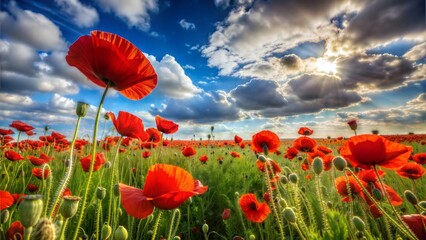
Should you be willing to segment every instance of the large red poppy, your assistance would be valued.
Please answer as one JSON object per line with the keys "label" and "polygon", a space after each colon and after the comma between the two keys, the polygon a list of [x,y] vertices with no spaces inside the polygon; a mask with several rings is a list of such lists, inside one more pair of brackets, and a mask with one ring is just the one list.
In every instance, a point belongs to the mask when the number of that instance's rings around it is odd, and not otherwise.
{"label": "large red poppy", "polygon": [[[106,162],[104,153],[96,153],[94,166],[93,169],[94,172],[100,169],[101,166]],[[92,157],[92,155],[87,156],[87,157],[80,159],[80,162],[84,172],[89,172],[90,170],[90,165]]]}
{"label": "large red poppy", "polygon": [[252,136],[252,141],[251,146],[252,150],[253,150],[257,152],[263,152],[265,147],[267,148],[268,152],[275,152],[279,147],[281,143],[279,137],[273,132],[268,130],[264,130],[257,133]]}
{"label": "large red poppy", "polygon": [[32,164],[36,166],[40,166],[49,162],[52,159],[49,156],[43,153],[42,154],[41,152],[40,157],[29,156],[28,158]]}
{"label": "large red poppy", "polygon": [[419,153],[412,156],[413,161],[414,161],[420,164],[426,164],[426,153]]}
{"label": "large red poppy", "polygon": [[158,115],[156,115],[155,120],[157,128],[160,132],[167,134],[172,134],[178,131],[178,129],[179,125],[170,120],[163,118]]}
{"label": "large red poppy", "polygon": [[23,156],[16,152],[12,150],[9,150],[5,152],[4,155],[7,159],[11,161],[15,161],[24,160],[25,158]]}
{"label": "large red poppy", "polygon": [[11,240],[24,239],[24,227],[21,223],[20,221],[14,221],[9,227],[5,234],[5,236],[6,240]]}
{"label": "large red poppy", "polygon": [[129,41],[115,34],[99,31],[92,31],[90,36],[83,36],[70,46],[66,60],[68,64],[77,68],[90,80],[97,85],[101,87],[106,87],[108,80],[112,87],[128,98],[134,100],[139,100],[151,93],[157,83],[157,76],[154,69],[149,61],[141,51]]}
{"label": "large red poppy", "polygon": [[396,169],[404,166],[407,162],[411,154],[412,148],[395,142],[390,141],[381,136],[368,134],[366,135],[362,135],[351,137],[346,143],[340,151],[341,155],[350,162],[352,166],[366,169],[370,169],[372,166],[377,165],[391,169]]}
{"label": "large red poppy", "polygon": [[14,133],[11,129],[6,129],[8,130],[0,128],[0,135],[4,136],[5,135],[15,134]]}
{"label": "large red poppy", "polygon": [[401,217],[402,219],[409,227],[417,237],[419,239],[426,239],[426,229],[424,226],[424,225],[426,222],[426,216],[419,214],[412,214],[408,215],[402,215]]}
{"label": "large red poppy", "polygon": [[108,114],[110,117],[118,133],[123,136],[129,137],[146,139],[146,133],[144,130],[144,126],[142,120],[138,117],[130,113],[124,111],[120,111],[117,118],[115,117],[114,113],[110,112]]}
{"label": "large red poppy", "polygon": [[416,179],[420,178],[424,175],[426,174],[426,170],[420,165],[415,162],[408,162],[407,164],[396,170],[396,173],[401,176],[404,177],[412,179]]}
{"label": "large red poppy", "polygon": [[196,150],[190,146],[186,146],[182,151],[182,154],[186,157],[190,157],[196,154]]}
{"label": "large red poppy", "polygon": [[121,194],[121,201],[124,208],[128,214],[139,219],[144,218],[151,214],[155,207],[162,209],[168,210],[176,208],[182,204],[189,198],[193,196],[205,193],[209,186],[203,186],[200,181],[194,180],[191,174],[180,167],[164,164],[156,164],[149,168],[143,190],[120,183],[119,187]]}
{"label": "large red poppy", "polygon": [[8,208],[13,205],[14,201],[14,199],[13,197],[8,191],[0,190],[0,211],[4,209]]}
{"label": "large red poppy", "polygon": [[235,134],[234,139],[235,143],[240,144],[242,141],[243,140],[240,136],[236,135]]}
{"label": "large red poppy", "polygon": [[148,128],[147,127],[146,132],[148,135],[148,139],[147,139],[149,142],[158,143],[160,142],[162,138],[161,133],[160,131],[155,128]]}
{"label": "large red poppy", "polygon": [[300,137],[293,142],[293,147],[302,152],[314,152],[314,150],[316,146],[317,145],[315,140],[309,137],[303,136],[301,137]]}
{"label": "large red poppy", "polygon": [[44,169],[44,172],[42,168],[33,168],[32,171],[33,176],[37,177],[39,179],[47,179],[50,175],[50,170],[47,168]]}
{"label": "large red poppy", "polygon": [[13,121],[9,126],[14,128],[18,130],[18,131],[25,132],[30,131],[34,129],[35,128],[23,122],[19,121]]}
{"label": "large red poppy", "polygon": [[244,194],[240,197],[239,202],[239,204],[244,214],[249,221],[256,223],[260,223],[264,221],[270,213],[270,210],[269,206],[265,203],[259,203],[255,195],[250,193],[251,194]]}
{"label": "large red poppy", "polygon": [[[349,190],[350,188],[352,198],[353,198],[357,195],[358,195],[365,199],[365,196],[363,192],[361,187],[354,178],[353,176],[348,176],[348,181],[347,181],[345,176],[341,176],[335,179],[335,186],[338,192],[343,198],[342,200],[346,202],[350,202],[352,200],[349,196],[348,188],[347,187],[347,182],[349,185]],[[361,184],[363,184],[363,186],[367,186],[365,182],[361,180]]]}

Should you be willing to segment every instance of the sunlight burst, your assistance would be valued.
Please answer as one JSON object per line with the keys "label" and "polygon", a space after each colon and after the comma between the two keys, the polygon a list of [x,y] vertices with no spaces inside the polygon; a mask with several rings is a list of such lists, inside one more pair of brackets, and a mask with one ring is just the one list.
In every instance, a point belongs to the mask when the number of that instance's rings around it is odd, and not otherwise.
{"label": "sunlight burst", "polygon": [[322,58],[319,58],[316,63],[317,69],[318,71],[322,72],[335,74],[336,72],[336,67],[335,63],[331,62],[328,61]]}

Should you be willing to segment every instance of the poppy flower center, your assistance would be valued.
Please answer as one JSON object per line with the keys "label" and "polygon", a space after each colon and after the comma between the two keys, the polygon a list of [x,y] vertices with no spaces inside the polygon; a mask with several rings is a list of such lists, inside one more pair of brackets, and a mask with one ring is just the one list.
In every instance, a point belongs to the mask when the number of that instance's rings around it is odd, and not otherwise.
{"label": "poppy flower center", "polygon": [[256,205],[253,201],[251,204],[250,202],[249,208],[252,210],[256,211],[257,210]]}
{"label": "poppy flower center", "polygon": [[418,172],[416,170],[412,169],[405,171],[407,174],[417,174]]}

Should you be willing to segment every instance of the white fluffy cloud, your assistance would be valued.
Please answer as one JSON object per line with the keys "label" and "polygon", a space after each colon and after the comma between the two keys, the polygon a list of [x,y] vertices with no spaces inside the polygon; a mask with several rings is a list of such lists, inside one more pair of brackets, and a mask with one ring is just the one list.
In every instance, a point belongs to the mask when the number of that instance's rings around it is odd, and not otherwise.
{"label": "white fluffy cloud", "polygon": [[98,13],[95,8],[86,5],[81,3],[79,0],[55,0],[55,1],[59,6],[62,12],[63,12],[70,17],[75,24],[80,27],[91,27],[99,21],[99,17]]}
{"label": "white fluffy cloud", "polygon": [[179,21],[179,25],[184,29],[188,30],[192,30],[196,29],[196,27],[194,23],[189,22],[184,19],[182,19]]}

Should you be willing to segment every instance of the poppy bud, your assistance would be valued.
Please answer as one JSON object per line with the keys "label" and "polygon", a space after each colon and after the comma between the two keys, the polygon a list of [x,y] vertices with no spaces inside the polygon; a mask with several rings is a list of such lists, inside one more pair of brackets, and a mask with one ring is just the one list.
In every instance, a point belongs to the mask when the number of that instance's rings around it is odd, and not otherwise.
{"label": "poppy bud", "polygon": [[102,228],[101,233],[101,239],[105,240],[109,238],[110,237],[112,233],[112,229],[111,226],[106,223],[105,223]]}
{"label": "poppy bud", "polygon": [[209,228],[208,224],[204,223],[202,227],[202,230],[204,234],[207,234],[209,229]]}
{"label": "poppy bud", "polygon": [[79,101],[78,103],[77,101],[76,112],[77,116],[81,117],[85,117],[87,114],[89,108],[89,104]]}
{"label": "poppy bud", "polygon": [[9,216],[10,214],[8,209],[5,209],[1,211],[1,219],[0,224],[3,224],[7,222],[9,218]]}
{"label": "poppy bud", "polygon": [[97,189],[96,193],[97,199],[102,200],[105,198],[106,194],[106,189],[102,187],[97,187]]}
{"label": "poppy bud", "polygon": [[297,184],[298,180],[298,177],[296,173],[291,173],[289,176],[290,183],[291,182],[295,184]]}
{"label": "poppy bud", "polygon": [[422,201],[418,203],[418,207],[419,205],[422,209],[426,210],[426,201]]}
{"label": "poppy bud", "polygon": [[106,169],[111,168],[112,164],[110,161],[106,161],[103,166],[103,168],[108,168]]}
{"label": "poppy bud", "polygon": [[104,119],[106,120],[110,120],[110,116],[108,112],[104,114]]}
{"label": "poppy bud", "polygon": [[288,178],[285,176],[281,176],[280,181],[282,182],[280,183],[287,184],[288,182]]}
{"label": "poppy bud", "polygon": [[182,239],[178,236],[176,236],[172,239],[175,240],[180,240]]}
{"label": "poppy bud", "polygon": [[351,129],[352,130],[354,130],[354,132],[357,128],[357,123],[356,119],[353,119],[347,122],[347,123]]}
{"label": "poppy bud", "polygon": [[229,219],[231,216],[231,209],[227,208],[222,212],[222,219],[225,220]]}
{"label": "poppy bud", "polygon": [[333,159],[333,163],[336,169],[340,171],[342,171],[347,167],[347,163],[346,160],[339,156],[338,156]]}
{"label": "poppy bud", "polygon": [[407,200],[413,205],[417,205],[418,203],[418,199],[416,195],[412,192],[410,190],[406,190],[405,192],[404,190],[404,195]]}
{"label": "poppy bud", "polygon": [[256,238],[252,233],[249,237],[249,240],[255,240]]}
{"label": "poppy bud", "polygon": [[324,168],[322,159],[317,157],[316,157],[313,162],[313,172],[314,170],[315,174],[320,175],[323,171]]}
{"label": "poppy bud", "polygon": [[23,200],[19,206],[19,216],[21,223],[25,228],[29,228],[34,226],[38,221],[39,220],[43,210],[43,195],[28,195],[23,198]]}
{"label": "poppy bud", "polygon": [[361,232],[365,230],[365,224],[363,220],[357,216],[355,216],[352,218],[352,222],[358,231],[362,231]]}
{"label": "poppy bud", "polygon": [[383,198],[382,194],[380,190],[376,188],[373,188],[372,192],[375,199],[379,201],[381,201]]}
{"label": "poppy bud", "polygon": [[61,206],[60,211],[61,214],[65,219],[73,217],[76,213],[77,212],[80,199],[80,197],[76,196],[66,196],[63,198],[63,202]]}
{"label": "poppy bud", "polygon": [[119,186],[120,185],[116,184],[113,186],[113,192],[115,196],[119,196],[120,195]]}
{"label": "poppy bud", "polygon": [[266,162],[267,160],[267,158],[263,155],[259,155],[258,158],[262,163]]}
{"label": "poppy bud", "polygon": [[214,129],[214,126],[211,126],[211,130],[213,133]]}
{"label": "poppy bud", "polygon": [[360,239],[364,237],[364,233],[361,231],[357,231],[356,234],[355,234],[358,239]]}
{"label": "poppy bud", "polygon": [[126,228],[120,225],[115,231],[114,234],[114,239],[119,240],[127,240],[128,236],[128,232],[127,232]]}
{"label": "poppy bud", "polygon": [[49,126],[46,125],[44,128],[46,132],[49,130]]}
{"label": "poppy bud", "polygon": [[235,197],[237,197],[238,198],[240,194],[238,193],[240,192],[236,192],[234,193]]}
{"label": "poppy bud", "polygon": [[281,207],[286,207],[287,205],[286,201],[282,198],[280,198],[279,203]]}
{"label": "poppy bud", "polygon": [[289,222],[294,224],[295,222],[296,224],[296,216],[294,212],[290,207],[286,207],[283,211],[283,213],[284,219],[285,219]]}
{"label": "poppy bud", "polygon": [[37,239],[50,240],[54,240],[55,238],[55,226],[51,221],[51,220],[47,218],[42,218],[35,227],[34,230],[31,235],[31,239]]}

